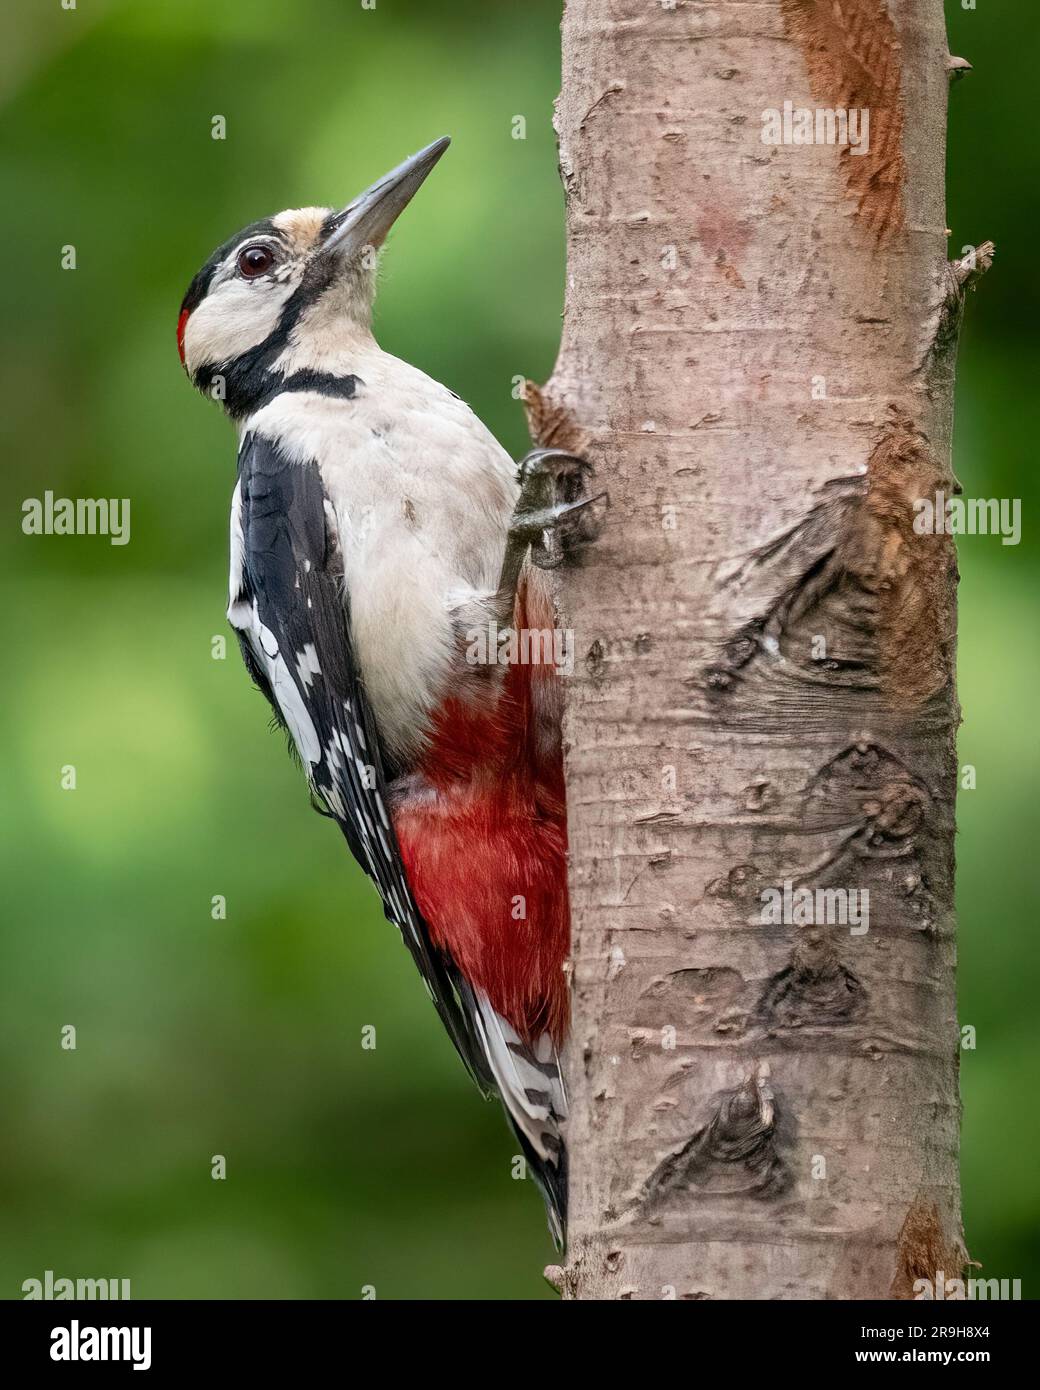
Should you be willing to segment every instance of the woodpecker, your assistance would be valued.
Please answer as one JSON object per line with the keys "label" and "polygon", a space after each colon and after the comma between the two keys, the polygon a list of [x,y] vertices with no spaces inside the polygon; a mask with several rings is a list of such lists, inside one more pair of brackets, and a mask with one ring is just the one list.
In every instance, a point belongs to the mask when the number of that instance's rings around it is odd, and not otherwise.
{"label": "woodpecker", "polygon": [[554,450],[537,449],[516,464],[458,395],[377,346],[371,328],[377,254],[391,227],[450,143],[444,136],[402,163],[340,210],[302,207],[253,223],[218,247],[193,280],[181,305],[177,333],[180,360],[195,387],[221,402],[239,430],[238,475],[231,502],[229,616],[249,672],[290,737],[319,810],[334,819],[405,940],[459,1055],[484,1094],[499,1096],[544,1196],[556,1243],[564,1239],[567,1159],[559,1127],[567,1111],[558,1057],[569,1021],[567,851],[558,672],[550,662],[500,662],[494,641],[485,661],[472,661],[474,632],[552,630],[554,613],[544,571],[597,533],[599,521],[584,460]]}

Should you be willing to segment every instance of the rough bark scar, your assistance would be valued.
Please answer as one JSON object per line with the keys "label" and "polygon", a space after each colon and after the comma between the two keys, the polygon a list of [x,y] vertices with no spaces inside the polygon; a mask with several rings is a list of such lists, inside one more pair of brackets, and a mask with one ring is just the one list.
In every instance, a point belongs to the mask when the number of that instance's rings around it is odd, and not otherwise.
{"label": "rough bark scar", "polygon": [[[800,871],[788,871],[782,876],[796,887],[823,887],[860,880],[871,863],[881,870],[900,903],[898,916],[923,933],[934,929],[935,904],[920,861],[921,832],[926,832],[933,801],[926,787],[895,755],[869,739],[862,739],[842,750],[813,776],[803,794],[797,822],[805,832],[842,831],[836,846],[822,861]],[[793,968],[799,964],[796,953]]]}
{"label": "rough bark scar", "polygon": [[960,1277],[967,1262],[967,1254],[958,1241],[947,1239],[938,1205],[923,1194],[919,1194],[908,1211],[900,1232],[897,1244],[897,1271],[889,1294],[894,1299],[905,1300],[914,1299],[914,1283],[918,1280],[927,1280],[934,1285],[941,1270],[947,1280]]}
{"label": "rough bark scar", "polygon": [[[819,864],[782,876],[795,887],[821,888],[862,878],[869,863],[877,864],[900,901],[899,920],[909,921],[918,931],[930,931],[934,923],[935,905],[919,860],[918,833],[926,829],[932,800],[926,788],[895,755],[865,738],[843,749],[812,777],[803,791],[796,823],[806,832],[842,831],[837,845]],[[849,1025],[863,1020],[870,999],[860,979],[840,960],[833,929],[814,925],[801,928],[793,945],[790,964],[768,980],[751,1018],[768,1031]],[[752,895],[746,890],[766,881],[749,865],[740,865],[730,873],[738,875],[739,893],[730,882],[717,880],[709,889],[716,896],[745,901]]]}
{"label": "rough bark scar", "polygon": [[[748,605],[757,613],[724,641],[719,658],[705,673],[708,694],[716,700],[734,696],[745,683],[769,678],[780,666],[789,677],[834,689],[840,684],[851,684],[855,689],[870,688],[869,654],[860,650],[863,624],[859,612],[830,615],[848,629],[844,655],[831,652],[823,663],[810,662],[810,634],[824,631],[817,611],[839,588],[843,576],[842,539],[854,529],[854,519],[865,492],[865,481],[861,475],[833,480],[822,489],[818,500],[798,523],[756,549],[719,578],[722,585],[746,592]],[[768,704],[768,691],[761,691],[762,703]],[[839,604],[846,610],[850,606],[837,594]]]}
{"label": "rough bark scar", "polygon": [[[919,850],[923,831],[927,835],[932,799],[927,789],[895,755],[869,740],[859,740],[825,765],[812,779],[803,798],[800,823],[809,830],[832,828],[848,831],[824,864],[818,864],[794,879],[795,884],[826,881],[861,873],[870,861],[882,868],[903,901],[899,916],[911,920],[918,931],[930,931],[934,925],[935,905],[921,866]],[[850,871],[849,860],[858,860],[861,867]]]}
{"label": "rough bark scar", "polygon": [[967,293],[976,289],[980,278],[992,265],[996,250],[994,242],[986,241],[971,249],[960,259],[944,263],[941,279],[939,303],[933,319],[933,328],[925,360],[925,366],[939,358],[956,346],[965,307]]}
{"label": "rough bark scar", "polygon": [[[744,592],[759,611],[723,642],[719,659],[705,670],[705,688],[721,714],[723,702],[734,707],[725,716],[739,721],[741,687],[748,687],[748,719],[791,720],[793,701],[799,721],[843,709],[861,719],[873,710],[912,710],[948,687],[953,677],[955,624],[946,596],[956,577],[956,553],[951,536],[915,531],[916,503],[952,486],[933,459],[928,441],[903,410],[894,407],[868,460],[866,476],[832,480],[803,520],[752,552],[721,581]],[[815,638],[827,637],[827,655],[821,660],[811,654]],[[813,702],[799,698],[798,686]]]}
{"label": "rough bark scar", "polygon": [[871,740],[860,739],[844,748],[815,773],[805,788],[803,817],[817,825],[846,826],[852,824],[870,828],[869,840],[879,844],[886,836],[906,837],[920,826],[929,799],[926,788],[897,756]]}
{"label": "rough bark scar", "polygon": [[904,114],[901,86],[901,46],[885,0],[780,0],[786,33],[802,48],[808,68],[810,90],[815,101],[828,109],[869,109],[869,152],[853,155],[846,145],[839,156],[848,193],[856,200],[859,215],[878,245],[884,245],[903,228],[906,167],[902,149]]}
{"label": "rough bark scar", "polygon": [[665,996],[689,999],[693,1003],[717,1003],[721,1000],[728,1002],[739,994],[745,983],[739,972],[729,967],[711,967],[701,968],[681,968],[655,979],[643,993],[643,997],[660,998]]}
{"label": "rough bark scar", "polygon": [[915,428],[905,413],[893,407],[886,430],[869,458],[865,516],[849,563],[859,568],[866,584],[874,583],[878,595],[881,684],[892,706],[913,707],[948,686],[953,679],[956,630],[953,606],[946,598],[957,581],[956,550],[951,536],[915,532],[915,500],[934,497],[948,482],[932,456],[927,438]]}
{"label": "rough bark scar", "polygon": [[862,1015],[866,1006],[866,993],[861,983],[851,970],[841,964],[829,929],[814,926],[803,930],[792,951],[792,964],[771,979],[757,1006],[756,1018],[769,1028],[834,1027],[852,1023]]}
{"label": "rough bark scar", "polygon": [[790,1183],[790,1174],[777,1149],[778,1109],[765,1066],[760,1066],[757,1073],[749,1076],[737,1089],[714,1096],[712,1117],[699,1127],[682,1147],[662,1160],[644,1183],[636,1204],[648,1208],[675,1194],[765,1198],[779,1195]]}
{"label": "rough bark scar", "polygon": [[545,389],[540,387],[530,380],[525,380],[520,394],[525,407],[529,432],[533,441],[543,447],[559,448],[584,458],[588,444],[588,438],[565,407],[553,401]]}
{"label": "rough bark scar", "polygon": [[717,1033],[733,1031],[735,1014],[743,1018],[747,1012],[737,1010],[738,1003],[746,988],[746,981],[739,971],[729,967],[711,966],[700,968],[681,968],[656,977],[640,994],[633,1022],[638,1026],[631,1038],[633,1055],[642,1054],[656,1036],[656,1030],[673,1022],[678,1013],[688,1025],[710,1027]]}

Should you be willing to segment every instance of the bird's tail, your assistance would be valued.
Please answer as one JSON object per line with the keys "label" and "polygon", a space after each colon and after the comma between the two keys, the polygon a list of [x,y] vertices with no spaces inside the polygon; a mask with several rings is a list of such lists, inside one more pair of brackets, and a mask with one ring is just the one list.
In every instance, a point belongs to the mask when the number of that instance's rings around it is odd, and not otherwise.
{"label": "bird's tail", "polygon": [[564,1248],[566,1233],[567,1186],[567,1154],[560,1127],[568,1112],[557,1049],[548,1033],[530,1045],[497,1013],[484,993],[475,991],[476,1021],[491,1073],[528,1165],[545,1199],[550,1230],[558,1249]]}

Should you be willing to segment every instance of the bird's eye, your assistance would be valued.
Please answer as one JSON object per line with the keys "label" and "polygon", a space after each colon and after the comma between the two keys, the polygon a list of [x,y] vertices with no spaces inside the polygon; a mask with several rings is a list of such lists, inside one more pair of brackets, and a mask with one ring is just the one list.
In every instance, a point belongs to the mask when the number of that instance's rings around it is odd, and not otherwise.
{"label": "bird's eye", "polygon": [[250,279],[255,278],[269,271],[274,263],[274,254],[268,247],[261,245],[255,245],[245,248],[238,256],[238,268],[241,275],[245,278]]}

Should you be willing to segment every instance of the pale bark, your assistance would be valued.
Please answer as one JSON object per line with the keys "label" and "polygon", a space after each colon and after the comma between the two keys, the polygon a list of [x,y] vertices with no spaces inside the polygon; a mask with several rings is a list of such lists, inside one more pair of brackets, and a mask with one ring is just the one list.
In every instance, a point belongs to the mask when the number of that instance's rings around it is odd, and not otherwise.
{"label": "pale bark", "polygon": [[[574,932],[574,1023],[568,1063],[571,1225],[563,1294],[567,1298],[906,1298],[914,1278],[960,1273],[958,1038],[954,992],[953,817],[956,783],[954,661],[955,557],[950,539],[913,532],[913,500],[949,490],[955,329],[971,265],[948,266],[943,200],[948,60],[941,0],[567,0],[557,124],[569,226],[564,340],[552,381],[529,397],[535,437],[584,450],[612,498],[604,536],[562,581],[561,618],[577,635],[565,726]],[[871,154],[855,157],[830,146],[763,145],[762,113],[788,99],[797,107],[870,107]],[[784,885],[870,890],[869,930],[762,923],[762,891]]]}

